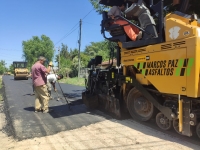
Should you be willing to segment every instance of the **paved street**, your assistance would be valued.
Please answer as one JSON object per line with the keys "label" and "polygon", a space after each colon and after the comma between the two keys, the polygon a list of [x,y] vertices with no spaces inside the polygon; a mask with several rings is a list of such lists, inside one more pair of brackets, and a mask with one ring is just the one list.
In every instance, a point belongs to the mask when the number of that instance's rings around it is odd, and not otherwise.
{"label": "paved street", "polygon": [[[63,131],[79,128],[88,125],[105,120],[105,116],[103,116],[97,111],[89,111],[82,103],[80,99],[81,93],[84,89],[83,87],[79,87],[65,84],[61,84],[63,91],[70,99],[68,100],[73,104],[70,110],[64,98],[63,97],[60,101],[56,101],[57,95],[52,91],[54,100],[50,100],[49,105],[54,111],[51,113],[44,114],[40,112],[35,114],[34,109],[34,96],[31,96],[32,90],[31,79],[27,80],[13,80],[13,76],[4,76],[3,81],[5,85],[5,89],[7,100],[7,104],[9,111],[14,130],[15,137],[21,140],[22,139],[38,137],[54,134],[58,132]],[[61,92],[57,84],[58,93],[59,91],[59,96],[62,96]]]}
{"label": "paved street", "polygon": [[[37,150],[41,149],[48,150],[93,150],[97,149],[106,150],[149,150],[199,150],[200,148],[199,139],[195,138],[196,137],[191,138],[179,135],[173,130],[165,132],[161,131],[155,124],[155,121],[142,123],[135,121],[131,118],[123,119],[125,120],[117,120],[97,110],[90,111],[82,104],[81,93],[84,89],[83,87],[74,86],[65,84],[61,84],[65,94],[69,97],[70,103],[73,104],[70,111],[65,100],[56,101],[57,98],[55,92],[52,96],[56,98],[50,101],[50,106],[55,111],[49,114],[37,113],[34,112],[34,96],[31,96],[32,90],[31,80],[13,80],[13,76],[4,76],[3,81],[5,85],[5,90],[7,99],[4,99],[4,105],[0,103],[0,149],[3,150]],[[57,87],[60,96],[61,93],[57,85]]]}

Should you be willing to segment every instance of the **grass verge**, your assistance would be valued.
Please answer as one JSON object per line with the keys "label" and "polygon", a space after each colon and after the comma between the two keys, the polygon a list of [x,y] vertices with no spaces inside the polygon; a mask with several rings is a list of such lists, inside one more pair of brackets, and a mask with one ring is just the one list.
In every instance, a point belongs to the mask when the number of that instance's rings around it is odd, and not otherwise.
{"label": "grass verge", "polygon": [[81,86],[85,86],[85,78],[80,78],[77,77],[73,78],[65,78],[60,81],[61,83],[65,83],[75,85]]}

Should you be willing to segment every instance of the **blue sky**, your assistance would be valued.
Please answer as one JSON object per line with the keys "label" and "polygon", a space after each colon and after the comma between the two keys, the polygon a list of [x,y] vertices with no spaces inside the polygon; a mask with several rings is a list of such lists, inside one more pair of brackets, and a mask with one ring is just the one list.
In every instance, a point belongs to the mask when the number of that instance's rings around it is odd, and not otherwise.
{"label": "blue sky", "polygon": [[[23,60],[22,55],[22,42],[30,39],[34,36],[40,36],[43,34],[47,36],[52,40],[56,47],[61,46],[61,43],[67,44],[69,48],[78,48],[79,24],[79,20],[83,19],[82,27],[81,48],[82,52],[87,44],[88,45],[92,42],[96,42],[104,40],[100,32],[101,15],[95,12],[89,0],[38,0],[0,0],[0,39],[0,60],[5,60],[8,66],[14,61],[19,61]],[[60,40],[64,37],[65,37],[61,42]]]}

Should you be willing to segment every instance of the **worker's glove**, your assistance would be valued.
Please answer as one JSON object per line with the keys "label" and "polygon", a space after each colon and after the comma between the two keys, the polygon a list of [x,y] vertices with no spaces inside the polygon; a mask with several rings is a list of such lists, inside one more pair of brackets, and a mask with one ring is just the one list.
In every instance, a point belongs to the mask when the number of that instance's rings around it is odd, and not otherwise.
{"label": "worker's glove", "polygon": [[53,66],[53,64],[51,60],[49,63],[49,66]]}

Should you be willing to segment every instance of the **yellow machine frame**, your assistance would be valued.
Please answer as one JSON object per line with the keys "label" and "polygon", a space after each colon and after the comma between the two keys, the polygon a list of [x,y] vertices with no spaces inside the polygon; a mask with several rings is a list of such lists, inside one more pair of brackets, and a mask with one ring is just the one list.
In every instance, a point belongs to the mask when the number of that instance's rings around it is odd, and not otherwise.
{"label": "yellow machine frame", "polygon": [[136,78],[143,84],[148,84],[152,83],[158,90],[163,93],[178,94],[185,95],[189,97],[195,97],[195,98],[200,96],[199,73],[200,64],[198,56],[200,56],[200,51],[199,53],[200,45],[200,30],[198,22],[194,20],[195,21],[190,22],[190,20],[179,16],[174,14],[169,14],[166,18],[166,28],[165,26],[166,35],[165,36],[166,42],[164,43],[142,47],[132,50],[127,50],[122,48],[121,57],[121,61],[123,66],[127,66],[134,65],[140,72]]}

